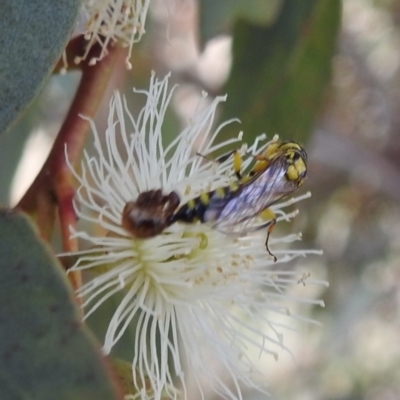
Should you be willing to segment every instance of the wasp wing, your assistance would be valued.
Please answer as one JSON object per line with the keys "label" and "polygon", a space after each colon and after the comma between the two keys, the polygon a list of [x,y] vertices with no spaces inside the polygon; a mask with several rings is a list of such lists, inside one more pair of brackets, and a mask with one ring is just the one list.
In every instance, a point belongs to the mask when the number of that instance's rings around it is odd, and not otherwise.
{"label": "wasp wing", "polygon": [[286,177],[287,163],[285,157],[277,157],[266,169],[258,173],[248,181],[241,184],[238,190],[229,193],[229,195],[223,198],[213,197],[210,201],[209,205],[205,214],[205,220],[213,225],[218,230],[225,233],[245,233],[254,230],[254,227],[249,227],[252,219],[256,220],[260,213],[282,198],[291,193],[298,188],[298,183],[287,179]]}

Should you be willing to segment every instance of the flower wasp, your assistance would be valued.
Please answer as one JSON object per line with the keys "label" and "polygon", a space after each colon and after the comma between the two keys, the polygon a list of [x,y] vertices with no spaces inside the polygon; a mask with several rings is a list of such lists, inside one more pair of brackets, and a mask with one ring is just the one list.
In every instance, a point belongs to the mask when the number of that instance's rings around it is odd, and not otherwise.
{"label": "flower wasp", "polygon": [[276,258],[270,251],[268,245],[269,237],[276,224],[276,215],[269,209],[273,204],[298,189],[303,182],[307,172],[307,155],[304,149],[297,143],[293,141],[286,141],[272,140],[266,147],[262,153],[254,156],[256,162],[248,175],[242,176],[241,170],[242,160],[238,151],[232,152],[216,161],[224,160],[233,155],[234,170],[237,180],[228,186],[221,187],[211,191],[202,193],[197,197],[180,206],[179,196],[176,191],[164,196],[160,190],[149,191],[140,194],[136,202],[128,202],[123,210],[122,225],[136,237],[150,237],[159,234],[167,227],[177,222],[192,223],[197,222],[206,223],[219,231],[229,234],[235,233],[242,235],[264,228],[268,228],[265,245],[268,252],[276,262]]}

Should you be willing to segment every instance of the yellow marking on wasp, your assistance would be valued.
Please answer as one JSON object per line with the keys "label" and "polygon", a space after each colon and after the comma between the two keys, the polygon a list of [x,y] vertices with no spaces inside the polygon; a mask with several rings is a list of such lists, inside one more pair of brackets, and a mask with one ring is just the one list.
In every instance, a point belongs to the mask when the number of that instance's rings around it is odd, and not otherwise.
{"label": "yellow marking on wasp", "polygon": [[263,171],[268,167],[269,163],[270,162],[266,159],[261,159],[262,156],[259,156],[260,160],[255,164],[251,172],[254,173],[262,172]]}
{"label": "yellow marking on wasp", "polygon": [[300,175],[305,173],[307,169],[306,165],[305,164],[303,159],[300,159],[295,162],[295,166],[297,169]]}
{"label": "yellow marking on wasp", "polygon": [[287,178],[291,181],[294,181],[299,180],[301,175],[305,173],[306,169],[306,167],[303,160],[301,159],[300,159],[288,166],[286,173]]}
{"label": "yellow marking on wasp", "polygon": [[287,142],[289,143],[284,143],[279,146],[280,149],[284,151],[288,151],[289,150],[294,153],[293,150],[294,149],[300,151],[302,151],[302,149],[300,145],[294,142]]}
{"label": "yellow marking on wasp", "polygon": [[236,173],[240,173],[242,165],[242,158],[238,151],[235,151],[233,155],[233,162],[234,172]]}
{"label": "yellow marking on wasp", "polygon": [[286,175],[289,181],[295,181],[299,179],[299,172],[295,166],[294,165],[290,165],[287,169],[286,171]]}
{"label": "yellow marking on wasp", "polygon": [[266,159],[270,159],[274,157],[276,154],[278,149],[280,149],[281,145],[279,141],[276,141],[276,142],[269,144],[263,153],[262,156],[266,158]]}
{"label": "yellow marking on wasp", "polygon": [[225,196],[225,192],[224,188],[220,187],[215,190],[215,195],[219,198],[224,198]]}
{"label": "yellow marking on wasp", "polygon": [[248,182],[252,177],[252,175],[247,175],[249,176],[245,176],[241,179],[240,183],[242,184]]}
{"label": "yellow marking on wasp", "polygon": [[276,217],[275,213],[271,210],[271,209],[267,208],[260,213],[260,217],[264,220],[268,221],[269,220],[274,220]]}
{"label": "yellow marking on wasp", "polygon": [[234,192],[238,190],[239,188],[239,184],[236,182],[232,182],[229,186],[230,191]]}
{"label": "yellow marking on wasp", "polygon": [[190,199],[187,203],[187,207],[190,209],[194,209],[196,205],[195,201],[192,199]]}
{"label": "yellow marking on wasp", "polygon": [[200,194],[200,200],[203,205],[208,205],[210,200],[209,194],[206,192],[204,192]]}
{"label": "yellow marking on wasp", "polygon": [[293,159],[296,153],[293,149],[301,149],[301,147],[294,143],[287,143],[283,144],[279,141],[276,141],[269,144],[266,148],[262,154],[255,155],[253,156],[257,161],[251,171],[252,174],[259,173],[265,171],[273,160],[282,153],[286,153],[288,159]]}

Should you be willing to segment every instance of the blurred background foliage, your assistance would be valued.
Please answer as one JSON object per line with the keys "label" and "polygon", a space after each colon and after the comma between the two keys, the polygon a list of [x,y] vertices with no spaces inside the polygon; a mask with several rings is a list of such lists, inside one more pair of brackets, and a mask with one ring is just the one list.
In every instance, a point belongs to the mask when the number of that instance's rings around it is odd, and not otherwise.
{"label": "blurred background foliage", "polygon": [[[173,82],[180,84],[173,98],[175,110],[167,116],[167,131],[171,138],[192,113],[203,90],[212,96],[228,93],[227,105],[221,111],[221,120],[238,116],[242,124],[232,124],[223,134],[230,137],[243,130],[245,140],[249,142],[264,131],[270,138],[277,132],[283,139],[295,139],[304,144],[309,154],[309,175],[304,190],[312,190],[313,197],[297,206],[302,210],[289,229],[303,232],[302,247],[322,248],[325,255],[302,261],[302,268],[310,270],[315,278],[327,279],[331,285],[326,291],[316,294],[324,299],[327,307],[309,310],[311,317],[323,323],[321,328],[304,324],[297,326],[299,334],[290,339],[294,356],[266,365],[266,379],[276,400],[394,400],[400,398],[400,237],[400,53],[400,0],[269,0],[201,0],[153,0],[144,39],[134,50],[131,71],[126,71],[123,58],[110,83],[109,95],[117,87],[126,94],[131,108],[139,110],[142,104],[130,89],[147,87],[151,69],[162,75],[171,70]],[[53,76],[39,97],[12,131],[0,137],[0,203],[14,205],[40,168],[62,121],[79,79],[79,73],[71,71],[64,76]],[[99,109],[97,123],[100,132],[105,125],[108,96]],[[260,399],[258,393],[245,393],[245,399]]]}

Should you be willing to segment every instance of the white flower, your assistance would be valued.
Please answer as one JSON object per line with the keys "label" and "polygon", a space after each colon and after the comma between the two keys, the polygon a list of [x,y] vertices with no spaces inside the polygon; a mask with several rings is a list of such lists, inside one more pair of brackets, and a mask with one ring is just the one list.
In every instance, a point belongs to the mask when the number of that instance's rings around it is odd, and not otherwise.
{"label": "white flower", "polygon": [[[218,133],[229,121],[214,130],[213,125],[217,105],[226,97],[218,97],[206,106],[198,110],[188,124],[169,146],[163,146],[164,117],[173,92],[168,88],[169,76],[159,81],[152,76],[149,91],[136,91],[147,97],[147,102],[136,119],[131,115],[123,98],[116,92],[111,101],[104,147],[92,121],[96,156],[91,156],[85,151],[80,174],[74,173],[80,185],[77,193],[76,212],[81,219],[102,228],[105,234],[91,234],[84,231],[73,231],[72,235],[88,242],[91,247],[78,253],[80,258],[71,269],[93,271],[93,276],[78,290],[87,316],[99,310],[104,302],[118,292],[124,295],[109,323],[104,342],[104,351],[109,353],[134,319],[136,324],[132,344],[135,353],[132,363],[133,379],[142,399],[160,399],[164,392],[171,398],[177,398],[176,377],[180,380],[180,398],[189,398],[186,370],[192,372],[199,391],[204,394],[204,382],[224,399],[242,399],[242,385],[266,392],[264,379],[248,355],[251,348],[261,355],[269,354],[275,357],[284,347],[281,322],[274,324],[272,315],[289,317],[289,300],[320,304],[317,300],[288,298],[284,291],[292,285],[304,284],[305,276],[278,266],[297,257],[317,252],[285,249],[286,244],[298,239],[299,235],[291,235],[278,239],[275,231],[269,243],[278,259],[275,264],[265,249],[265,231],[248,237],[229,236],[201,223],[191,224],[175,223],[156,236],[148,239],[136,239],[121,227],[121,215],[126,203],[135,199],[144,191],[161,188],[165,194],[176,191],[184,203],[204,191],[226,185],[234,179],[231,159],[220,164],[196,155],[197,150],[204,156],[240,140],[235,138],[222,144],[215,144]],[[291,218],[282,209],[308,195],[273,206],[279,221]],[[256,153],[260,148],[258,139],[247,151]],[[321,283],[307,278],[307,283]],[[252,162],[251,156],[243,167]]]}
{"label": "white flower", "polygon": [[129,61],[133,44],[139,41],[145,32],[144,27],[150,0],[84,0],[82,10],[84,22],[84,34],[88,41],[85,53],[81,58],[77,58],[76,62],[86,58],[90,50],[95,43],[100,44],[102,50],[98,57],[89,60],[93,64],[100,60],[108,54],[107,47],[119,41],[125,46],[130,48],[126,60],[127,67],[130,69],[131,65]]}

